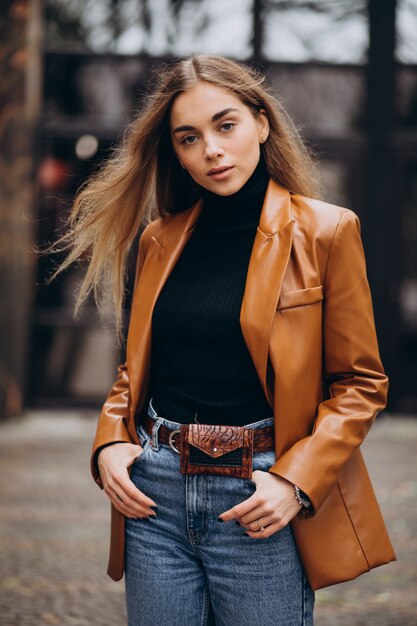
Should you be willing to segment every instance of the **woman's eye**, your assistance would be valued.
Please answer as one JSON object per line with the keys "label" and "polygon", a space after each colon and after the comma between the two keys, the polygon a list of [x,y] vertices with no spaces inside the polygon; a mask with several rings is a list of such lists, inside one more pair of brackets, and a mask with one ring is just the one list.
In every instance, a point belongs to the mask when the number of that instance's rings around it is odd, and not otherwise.
{"label": "woman's eye", "polygon": [[195,135],[191,135],[184,137],[181,142],[182,144],[189,145],[195,143],[196,137]]}
{"label": "woman's eye", "polygon": [[227,132],[231,130],[235,125],[234,123],[230,122],[224,122],[221,126],[220,128],[225,131]]}

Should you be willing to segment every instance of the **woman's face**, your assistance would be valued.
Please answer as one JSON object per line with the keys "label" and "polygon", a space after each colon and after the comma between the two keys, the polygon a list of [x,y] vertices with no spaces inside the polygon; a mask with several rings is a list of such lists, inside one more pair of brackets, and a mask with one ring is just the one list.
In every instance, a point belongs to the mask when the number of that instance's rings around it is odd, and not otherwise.
{"label": "woman's face", "polygon": [[211,192],[224,196],[236,193],[249,179],[256,167],[260,157],[260,144],[266,140],[269,130],[268,120],[263,110],[256,118],[250,108],[231,92],[208,82],[200,81],[191,90],[181,93],[175,100],[171,110],[170,125],[173,148],[181,164],[188,172],[195,182]]}

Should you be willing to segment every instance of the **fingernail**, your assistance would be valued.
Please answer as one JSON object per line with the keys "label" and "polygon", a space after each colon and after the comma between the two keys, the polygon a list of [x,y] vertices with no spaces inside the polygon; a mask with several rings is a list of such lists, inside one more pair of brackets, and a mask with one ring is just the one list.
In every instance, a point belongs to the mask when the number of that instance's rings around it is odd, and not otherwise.
{"label": "fingernail", "polygon": [[235,524],[239,526],[240,526],[240,523],[239,522],[235,520]]}
{"label": "fingernail", "polygon": [[218,516],[217,521],[221,522],[225,522],[224,521],[220,516],[219,518]]}
{"label": "fingernail", "polygon": [[246,532],[244,532],[244,534],[250,537],[250,535]]}
{"label": "fingernail", "polygon": [[158,506],[156,505],[150,505],[149,509],[150,508],[152,508],[154,510],[158,510]]}
{"label": "fingernail", "polygon": [[157,519],[157,516],[155,515],[149,515],[149,518],[152,519]]}

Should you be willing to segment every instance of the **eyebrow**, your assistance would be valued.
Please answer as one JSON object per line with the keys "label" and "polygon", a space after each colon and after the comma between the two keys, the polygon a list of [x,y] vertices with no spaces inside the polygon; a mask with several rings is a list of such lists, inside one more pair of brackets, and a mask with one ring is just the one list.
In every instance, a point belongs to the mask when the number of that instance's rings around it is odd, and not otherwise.
{"label": "eyebrow", "polygon": [[[239,109],[232,107],[228,107],[217,113],[212,116],[212,122],[218,121],[220,119],[231,112],[237,112],[240,110]],[[183,125],[176,127],[173,131],[173,133],[176,133],[186,131],[193,131],[197,130],[196,128],[190,125]]]}

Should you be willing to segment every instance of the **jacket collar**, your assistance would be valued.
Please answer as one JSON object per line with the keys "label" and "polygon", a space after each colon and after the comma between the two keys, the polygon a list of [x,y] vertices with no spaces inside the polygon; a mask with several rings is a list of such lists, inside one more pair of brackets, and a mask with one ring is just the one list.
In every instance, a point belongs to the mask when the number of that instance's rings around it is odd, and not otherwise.
{"label": "jacket collar", "polygon": [[[267,236],[275,235],[293,219],[291,208],[291,201],[289,192],[280,186],[271,179],[268,185],[260,216],[260,220],[258,228]],[[180,236],[186,234],[194,229],[203,206],[203,202],[201,198],[189,209],[178,214],[172,215],[167,218],[167,221],[155,237],[161,247],[165,247],[177,241]]]}

